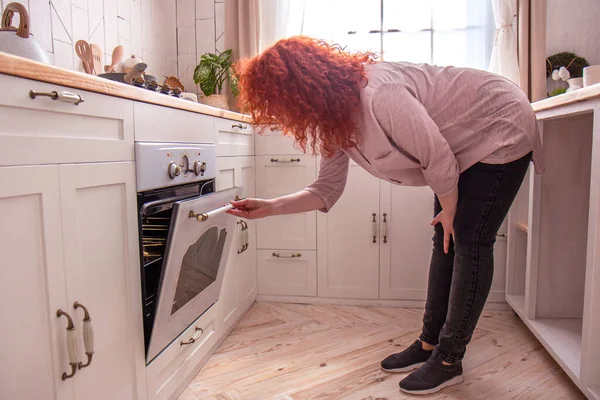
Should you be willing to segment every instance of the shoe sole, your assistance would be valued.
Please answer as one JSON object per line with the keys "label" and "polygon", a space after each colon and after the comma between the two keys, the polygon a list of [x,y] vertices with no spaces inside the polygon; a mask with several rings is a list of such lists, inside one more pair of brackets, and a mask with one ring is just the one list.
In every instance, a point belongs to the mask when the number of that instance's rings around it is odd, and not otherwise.
{"label": "shoe sole", "polygon": [[459,375],[449,380],[444,382],[438,386],[434,388],[425,390],[408,390],[401,387],[400,388],[401,391],[408,394],[418,395],[422,395],[433,394],[438,392],[448,387],[462,383],[464,379],[462,375]]}
{"label": "shoe sole", "polygon": [[424,362],[420,363],[413,364],[409,366],[401,368],[390,369],[386,369],[382,367],[381,368],[383,371],[391,373],[402,373],[411,372],[418,369],[426,363]]}

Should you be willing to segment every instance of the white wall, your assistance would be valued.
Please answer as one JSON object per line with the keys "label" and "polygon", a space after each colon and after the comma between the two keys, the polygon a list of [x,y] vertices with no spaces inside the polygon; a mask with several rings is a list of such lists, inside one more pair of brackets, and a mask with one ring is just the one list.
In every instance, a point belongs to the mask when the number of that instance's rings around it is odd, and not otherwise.
{"label": "white wall", "polygon": [[588,60],[592,65],[600,63],[600,0],[547,0],[547,23],[546,46],[546,55],[549,56],[562,51],[572,51]]}
{"label": "white wall", "polygon": [[[60,67],[83,71],[82,65],[74,50],[74,45],[78,40],[83,39],[100,46],[105,54],[107,64],[110,63],[112,51],[119,44],[125,47],[127,56],[133,54],[143,58],[148,65],[148,73],[161,77],[177,74],[176,4],[176,0],[17,0],[28,8],[31,20],[30,31],[49,54],[51,62]],[[6,4],[16,0],[0,0],[2,10]]]}
{"label": "white wall", "polygon": [[225,50],[224,46],[225,30],[224,26],[225,18],[224,12],[225,0],[177,0],[177,36],[178,70],[179,77],[187,92],[202,93],[193,81],[193,72],[200,59],[201,55],[208,52],[212,53]]}

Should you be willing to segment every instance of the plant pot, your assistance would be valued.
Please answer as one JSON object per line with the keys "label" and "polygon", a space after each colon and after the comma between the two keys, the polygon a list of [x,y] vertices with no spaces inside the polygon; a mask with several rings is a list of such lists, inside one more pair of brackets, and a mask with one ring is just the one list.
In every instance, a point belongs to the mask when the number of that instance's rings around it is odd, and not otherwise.
{"label": "plant pot", "polygon": [[215,95],[207,96],[202,96],[200,99],[202,103],[203,104],[214,107],[226,110],[229,110],[227,95],[221,94],[213,94]]}
{"label": "plant pot", "polygon": [[566,92],[570,92],[575,90],[580,89],[583,87],[583,78],[572,78],[567,81],[569,85],[569,87]]}

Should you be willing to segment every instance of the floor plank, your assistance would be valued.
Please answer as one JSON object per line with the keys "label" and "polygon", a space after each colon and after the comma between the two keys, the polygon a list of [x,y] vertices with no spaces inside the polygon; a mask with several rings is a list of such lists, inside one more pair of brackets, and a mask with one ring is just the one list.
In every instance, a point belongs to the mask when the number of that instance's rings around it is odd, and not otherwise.
{"label": "floor plank", "polygon": [[[300,400],[315,399],[384,400],[413,398],[401,394],[397,385],[405,374],[388,374],[379,369],[379,360],[392,353],[397,352],[414,341],[420,332],[422,310],[397,308],[269,303],[260,302],[254,305],[178,400]],[[469,346],[464,362],[465,382],[428,398],[441,400],[468,399],[506,399],[517,400],[540,399],[583,399],[584,397],[519,319],[511,312],[484,312]]]}

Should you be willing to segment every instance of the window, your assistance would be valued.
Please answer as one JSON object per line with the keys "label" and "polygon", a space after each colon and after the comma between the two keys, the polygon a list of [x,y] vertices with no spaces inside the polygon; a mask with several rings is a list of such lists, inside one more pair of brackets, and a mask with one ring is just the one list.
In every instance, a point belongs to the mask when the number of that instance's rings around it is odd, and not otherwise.
{"label": "window", "polygon": [[349,50],[370,50],[379,54],[384,61],[403,61],[441,65],[450,65],[486,69],[489,62],[494,36],[494,23],[490,0],[305,0],[301,24],[302,34],[321,38],[341,45]]}

